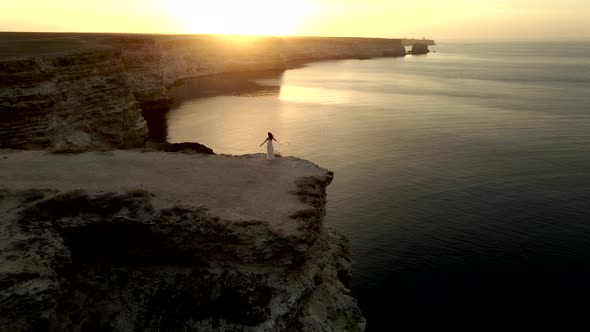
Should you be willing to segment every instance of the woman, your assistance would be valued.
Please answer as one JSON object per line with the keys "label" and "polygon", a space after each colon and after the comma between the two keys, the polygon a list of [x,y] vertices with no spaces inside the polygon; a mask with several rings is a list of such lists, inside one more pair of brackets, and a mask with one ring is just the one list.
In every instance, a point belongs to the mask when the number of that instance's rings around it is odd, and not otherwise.
{"label": "woman", "polygon": [[267,158],[268,160],[272,160],[275,159],[274,152],[274,150],[272,142],[273,140],[277,142],[278,144],[278,142],[274,137],[271,132],[268,132],[268,137],[259,145],[262,146],[266,141],[267,145]]}

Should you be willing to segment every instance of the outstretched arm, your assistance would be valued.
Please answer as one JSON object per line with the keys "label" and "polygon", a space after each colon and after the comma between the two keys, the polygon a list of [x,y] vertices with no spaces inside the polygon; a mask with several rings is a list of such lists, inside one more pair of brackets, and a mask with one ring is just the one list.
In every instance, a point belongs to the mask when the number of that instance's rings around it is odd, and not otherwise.
{"label": "outstretched arm", "polygon": [[278,142],[273,136],[273,140],[277,142],[278,144]]}
{"label": "outstretched arm", "polygon": [[268,139],[268,138],[264,140],[260,145],[261,147]]}

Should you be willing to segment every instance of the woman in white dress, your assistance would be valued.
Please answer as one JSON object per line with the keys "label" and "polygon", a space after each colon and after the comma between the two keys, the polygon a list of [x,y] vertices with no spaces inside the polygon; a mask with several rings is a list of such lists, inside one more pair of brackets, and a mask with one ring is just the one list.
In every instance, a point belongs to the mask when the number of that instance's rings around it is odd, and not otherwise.
{"label": "woman in white dress", "polygon": [[266,141],[267,145],[267,158],[268,160],[272,160],[275,159],[274,152],[274,150],[272,142],[273,140],[277,142],[278,144],[278,142],[274,137],[271,132],[268,132],[268,137],[259,145],[262,146]]}

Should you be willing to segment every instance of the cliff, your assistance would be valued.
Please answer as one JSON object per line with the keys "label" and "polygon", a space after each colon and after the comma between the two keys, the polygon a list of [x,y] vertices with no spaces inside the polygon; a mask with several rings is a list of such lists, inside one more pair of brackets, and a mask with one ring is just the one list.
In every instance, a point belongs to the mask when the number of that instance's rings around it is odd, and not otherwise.
{"label": "cliff", "polygon": [[399,39],[294,37],[289,38],[255,37],[238,39],[228,36],[187,35],[183,36],[148,35],[0,33],[0,147],[67,150],[133,148],[142,146],[148,138],[148,128],[145,119],[166,111],[171,101],[167,91],[168,87],[186,78],[249,71],[280,71],[302,63],[319,60],[392,56],[404,56],[406,52]]}
{"label": "cliff", "polygon": [[295,37],[291,38],[252,37],[238,40],[230,36],[162,36],[148,35],[0,33],[0,148],[51,150],[58,152],[0,150],[0,331],[131,330],[268,331],[363,331],[364,319],[350,294],[351,264],[348,242],[323,224],[327,188],[333,174],[309,162],[290,157],[268,162],[259,156],[234,157],[183,153],[125,151],[67,154],[63,152],[151,147],[159,150],[210,153],[210,149],[196,143],[173,144],[148,142],[148,119],[162,115],[172,102],[167,89],[182,80],[194,77],[242,72],[281,71],[309,61],[406,55],[405,49],[397,39]]}
{"label": "cliff", "polygon": [[412,46],[410,53],[414,55],[427,54],[430,52],[428,45],[424,44],[417,43]]}
{"label": "cliff", "polygon": [[332,173],[306,161],[291,157],[268,161],[258,155],[234,157],[226,156],[139,151],[93,152],[78,154],[58,154],[39,151],[5,151],[0,151],[0,210],[3,216],[0,227],[0,331],[48,330],[53,331],[93,330],[148,331],[363,331],[365,322],[350,293],[351,260],[347,241],[323,225],[327,186],[332,180]]}

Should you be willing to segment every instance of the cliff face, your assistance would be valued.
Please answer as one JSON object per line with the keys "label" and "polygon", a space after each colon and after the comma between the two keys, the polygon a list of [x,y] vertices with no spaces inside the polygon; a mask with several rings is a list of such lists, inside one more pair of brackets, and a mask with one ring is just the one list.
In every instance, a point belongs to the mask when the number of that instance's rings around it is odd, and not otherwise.
{"label": "cliff face", "polygon": [[408,46],[410,47],[416,44],[423,44],[428,46],[432,46],[436,45],[435,41],[431,39],[427,39],[423,38],[424,39],[409,39],[405,38],[401,40],[403,45],[407,47]]}
{"label": "cliff face", "polygon": [[117,39],[113,39],[109,44],[121,50],[121,55],[124,71],[128,79],[128,84],[141,108],[148,111],[155,107],[165,107],[169,102],[166,88],[163,83],[162,62],[162,55],[160,51],[156,46],[156,42],[155,38],[140,37],[122,37]]}
{"label": "cliff face", "polygon": [[231,37],[207,36],[106,35],[96,34],[79,35],[41,34],[36,39],[34,34],[0,34],[0,40],[4,39],[0,49],[0,147],[27,148],[76,149],[132,148],[142,146],[147,139],[147,127],[141,113],[147,118],[167,110],[171,101],[167,93],[167,87],[187,78],[218,74],[251,71],[281,71],[293,65],[316,60],[375,57],[380,56],[404,56],[406,51],[398,39],[340,38],[318,38],[306,37],[280,38],[262,37],[239,40]]}
{"label": "cliff face", "polygon": [[209,36],[158,40],[158,47],[162,55],[161,69],[163,74],[163,84],[168,86],[187,78],[234,72],[253,71],[284,70],[285,66],[280,56],[281,48],[281,40],[277,38],[264,38],[242,42],[225,38]]}
{"label": "cliff face", "polygon": [[308,162],[291,157],[268,161],[260,155],[236,157],[125,151],[68,155],[31,151],[5,152],[0,154],[3,170],[0,174],[0,247],[0,331],[48,330],[53,331],[89,330],[152,331],[363,331],[365,321],[350,294],[351,259],[347,240],[323,225],[327,188],[333,174]]}
{"label": "cliff face", "polygon": [[104,147],[125,148],[143,145],[147,130],[139,108],[131,92],[119,53],[110,51],[95,51],[88,53],[73,54],[47,58],[36,58],[0,62],[0,70],[2,77],[0,84],[0,145],[6,147],[52,147],[58,149],[83,147],[91,149]]}

